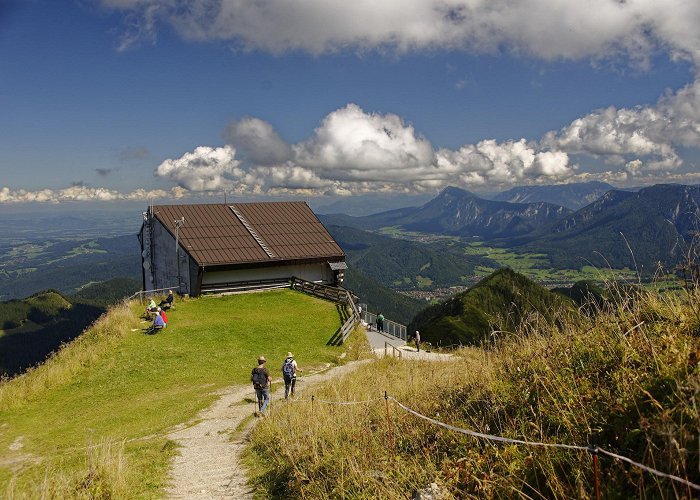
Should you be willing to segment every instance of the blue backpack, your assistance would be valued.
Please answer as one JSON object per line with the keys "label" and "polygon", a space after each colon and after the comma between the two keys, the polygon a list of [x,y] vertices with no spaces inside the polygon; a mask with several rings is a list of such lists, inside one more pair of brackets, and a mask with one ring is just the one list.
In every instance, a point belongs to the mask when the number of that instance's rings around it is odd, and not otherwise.
{"label": "blue backpack", "polygon": [[295,376],[294,359],[295,358],[288,357],[290,358],[286,358],[283,364],[282,369],[283,375],[288,378],[292,378]]}

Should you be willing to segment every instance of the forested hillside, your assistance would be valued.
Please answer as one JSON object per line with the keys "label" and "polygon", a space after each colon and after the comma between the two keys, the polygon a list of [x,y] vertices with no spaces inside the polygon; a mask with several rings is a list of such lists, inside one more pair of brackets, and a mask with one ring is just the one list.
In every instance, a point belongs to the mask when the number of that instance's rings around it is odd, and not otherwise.
{"label": "forested hillside", "polygon": [[25,299],[0,302],[0,317],[3,321],[0,325],[0,376],[13,376],[42,361],[62,344],[76,337],[105,311],[104,307],[71,300],[53,289],[33,295]]}
{"label": "forested hillside", "polygon": [[72,296],[64,295],[55,290],[48,290],[34,294],[26,298],[0,302],[0,375],[13,376],[34,365],[41,362],[64,343],[76,338],[88,326],[107,310],[108,306],[118,303],[141,288],[137,280],[126,278],[116,278],[105,282],[91,284],[81,288],[79,292]]}
{"label": "forested hillside", "polygon": [[431,306],[419,313],[408,326],[409,334],[419,329],[422,339],[436,345],[478,345],[482,342],[492,340],[493,325],[499,324],[503,330],[502,335],[515,331],[524,320],[532,320],[532,315],[539,315],[548,320],[552,320],[564,311],[573,309],[571,301],[540,286],[523,276],[508,269],[502,269],[490,275],[468,290],[453,297],[445,302]]}
{"label": "forested hillside", "polygon": [[407,324],[420,311],[428,305],[426,302],[400,294],[350,267],[347,271],[345,277],[344,287],[352,291],[359,296],[361,301],[367,304],[369,312],[377,313],[382,312],[385,317],[402,324]]}
{"label": "forested hillside", "polygon": [[431,245],[384,236],[353,228],[330,225],[327,229],[345,252],[348,265],[372,279],[395,289],[415,289],[451,286],[465,283],[467,277],[472,277],[477,266],[496,266],[492,260],[474,255],[464,255],[462,251],[453,253],[443,246],[437,250]]}

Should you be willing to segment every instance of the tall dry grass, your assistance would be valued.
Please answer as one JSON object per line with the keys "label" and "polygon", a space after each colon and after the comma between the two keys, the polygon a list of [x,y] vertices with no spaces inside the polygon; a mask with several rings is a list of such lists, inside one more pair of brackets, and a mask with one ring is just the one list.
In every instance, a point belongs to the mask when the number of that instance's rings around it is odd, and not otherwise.
{"label": "tall dry grass", "polygon": [[[308,400],[281,405],[255,429],[248,457],[255,483],[263,494],[284,498],[365,497],[404,498],[436,481],[447,495],[463,498],[504,497],[590,498],[594,496],[592,457],[586,452],[505,444],[470,437],[441,428],[408,414],[389,401],[388,414],[384,391],[422,414],[459,427],[509,438],[586,446],[590,443],[700,484],[698,396],[700,392],[700,322],[686,299],[700,300],[696,290],[691,297],[661,296],[622,288],[617,298],[591,316],[573,312],[560,315],[554,322],[533,315],[516,331],[501,334],[488,350],[466,349],[457,352],[455,361],[438,363],[380,360],[316,391],[314,405]],[[697,492],[603,456],[599,457],[602,497],[690,498]],[[332,406],[320,400],[361,401],[372,399],[371,403]],[[389,442],[390,425],[394,438],[395,458],[391,457]]]}
{"label": "tall dry grass", "polygon": [[27,487],[17,488],[15,480],[9,482],[3,497],[12,500],[28,500],[32,499],[51,500],[58,500],[119,499],[134,496],[125,479],[126,460],[123,441],[102,440],[100,443],[86,447],[81,466],[71,469],[75,472],[67,473],[61,462],[61,457],[56,457],[44,464],[43,475]]}
{"label": "tall dry grass", "polygon": [[0,380],[0,411],[16,408],[32,398],[36,398],[46,390],[60,386],[70,382],[76,374],[88,368],[98,360],[134,327],[135,317],[128,302],[125,302],[111,308],[75,339],[69,343],[63,345],[44,362],[30,369],[23,374],[11,379]]}

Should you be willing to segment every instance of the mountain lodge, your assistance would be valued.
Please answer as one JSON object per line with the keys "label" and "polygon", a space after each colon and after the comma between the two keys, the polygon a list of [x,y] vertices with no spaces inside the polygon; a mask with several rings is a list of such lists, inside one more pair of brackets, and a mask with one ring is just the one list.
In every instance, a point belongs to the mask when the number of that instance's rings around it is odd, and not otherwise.
{"label": "mountain lodge", "polygon": [[256,203],[165,205],[150,206],[143,214],[143,223],[138,235],[141,245],[143,285],[144,290],[170,289],[195,296],[208,291],[222,291],[286,283],[292,277],[336,286],[342,284],[345,268],[345,254],[305,202],[258,202]]}

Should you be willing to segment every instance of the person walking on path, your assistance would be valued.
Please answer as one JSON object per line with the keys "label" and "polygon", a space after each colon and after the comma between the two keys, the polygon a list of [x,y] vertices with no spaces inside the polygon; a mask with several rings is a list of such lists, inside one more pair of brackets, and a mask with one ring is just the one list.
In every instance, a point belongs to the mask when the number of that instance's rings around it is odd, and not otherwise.
{"label": "person walking on path", "polygon": [[303,371],[298,368],[297,363],[291,352],[288,352],[282,366],[282,370],[285,386],[285,399],[287,399],[291,388],[291,395],[294,396],[297,373]]}
{"label": "person walking on path", "polygon": [[384,330],[384,317],[382,313],[380,312],[377,317],[376,319],[377,331],[379,332],[383,332]]}
{"label": "person walking on path", "polygon": [[264,415],[270,401],[269,389],[272,379],[265,365],[266,361],[265,357],[261,355],[258,359],[258,366],[251,371],[251,381],[256,392],[259,414]]}
{"label": "person walking on path", "polygon": [[417,329],[415,332],[415,337],[414,335],[416,346],[417,352],[420,352],[420,344],[421,340],[420,333]]}

